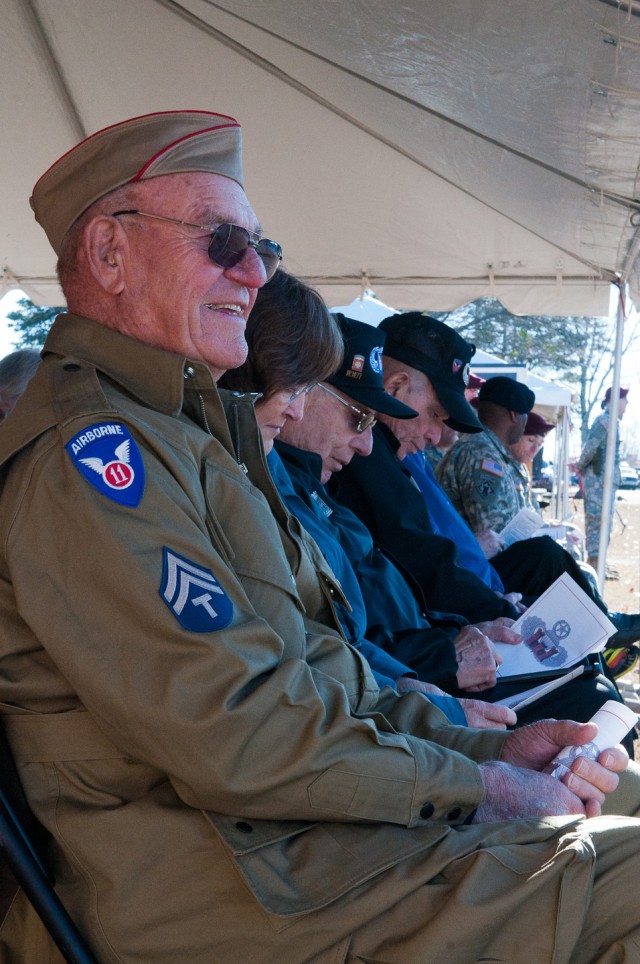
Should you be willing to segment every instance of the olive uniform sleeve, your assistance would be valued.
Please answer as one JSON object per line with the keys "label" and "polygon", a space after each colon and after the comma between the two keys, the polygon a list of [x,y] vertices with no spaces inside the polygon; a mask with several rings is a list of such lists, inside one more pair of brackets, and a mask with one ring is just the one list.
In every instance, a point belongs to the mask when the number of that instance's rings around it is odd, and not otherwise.
{"label": "olive uniform sleeve", "polygon": [[[49,433],[19,456],[2,493],[3,580],[13,579],[17,610],[1,629],[8,679],[16,680],[15,695],[25,707],[47,712],[85,706],[108,737],[130,756],[166,771],[183,801],[205,810],[274,819],[391,821],[410,826],[419,824],[425,798],[445,820],[452,807],[462,820],[482,798],[482,783],[473,757],[497,754],[502,740],[449,726],[428,701],[386,696],[389,719],[360,695],[361,663],[341,639],[308,623],[274,523],[263,498],[213,438],[197,458],[192,438],[167,440],[161,425],[139,422],[128,427],[145,467],[145,489],[138,506],[124,506],[86,479],[63,446],[72,436],[113,413],[100,413]],[[166,552],[216,592],[192,594],[188,578],[183,588],[191,601],[220,613],[228,600],[230,619],[216,619],[206,632],[185,624],[174,597],[167,595]],[[38,667],[25,686],[21,668],[35,661]],[[4,687],[5,698],[11,699],[11,683]]]}

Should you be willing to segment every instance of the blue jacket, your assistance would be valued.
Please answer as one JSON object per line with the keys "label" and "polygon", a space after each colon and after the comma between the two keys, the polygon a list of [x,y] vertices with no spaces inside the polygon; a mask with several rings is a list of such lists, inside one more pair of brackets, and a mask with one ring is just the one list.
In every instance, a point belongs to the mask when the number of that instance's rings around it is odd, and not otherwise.
{"label": "blue jacket", "polygon": [[[268,459],[272,475],[285,504],[317,542],[338,579],[352,607],[351,613],[339,606],[339,615],[349,641],[364,653],[375,671],[390,673],[385,662],[393,654],[395,666],[401,667],[390,674],[394,679],[414,673],[397,660],[405,659],[416,669],[419,677],[448,689],[456,688],[457,663],[452,639],[460,624],[453,617],[440,629],[431,625],[401,571],[375,547],[368,531],[349,510],[333,501],[320,481],[321,460],[317,455],[299,450],[279,441]],[[463,715],[456,700],[445,712],[449,715],[453,708],[462,723]]]}
{"label": "blue jacket", "polygon": [[486,558],[473,532],[455,509],[449,498],[437,480],[431,466],[420,452],[405,457],[403,463],[422,493],[427,504],[431,523],[434,533],[450,540],[456,545],[458,564],[472,571],[493,590],[504,592],[504,587],[499,575]]}

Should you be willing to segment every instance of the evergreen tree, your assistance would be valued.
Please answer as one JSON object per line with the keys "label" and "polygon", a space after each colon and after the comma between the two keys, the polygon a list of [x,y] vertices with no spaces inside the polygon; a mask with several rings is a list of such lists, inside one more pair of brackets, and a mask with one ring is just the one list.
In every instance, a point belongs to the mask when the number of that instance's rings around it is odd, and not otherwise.
{"label": "evergreen tree", "polygon": [[58,314],[66,310],[64,307],[39,307],[27,298],[23,298],[18,301],[16,310],[7,314],[10,328],[17,333],[18,339],[14,346],[16,348],[41,348],[51,325]]}

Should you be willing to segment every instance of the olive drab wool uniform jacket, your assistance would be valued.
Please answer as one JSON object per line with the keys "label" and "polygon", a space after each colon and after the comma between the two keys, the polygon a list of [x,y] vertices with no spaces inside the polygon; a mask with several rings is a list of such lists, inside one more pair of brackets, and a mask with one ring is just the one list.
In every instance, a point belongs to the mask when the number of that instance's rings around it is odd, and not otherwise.
{"label": "olive drab wool uniform jacket", "polygon": [[[379,691],[365,662],[342,638],[332,611],[332,596],[339,591],[317,550],[286,511],[268,480],[250,397],[227,396],[228,421],[206,366],[147,346],[78,316],[63,315],[53,324],[41,367],[0,433],[0,708],[31,807],[51,834],[51,860],[60,894],[101,962],[205,962],[338,960],[351,935],[438,874],[454,857],[484,847],[487,827],[460,827],[483,796],[477,762],[498,757],[505,734],[454,727],[420,695]],[[521,823],[527,840],[554,838],[558,825]],[[493,835],[506,845],[518,840],[520,823],[493,827]],[[558,897],[547,888],[540,897],[555,907]]]}

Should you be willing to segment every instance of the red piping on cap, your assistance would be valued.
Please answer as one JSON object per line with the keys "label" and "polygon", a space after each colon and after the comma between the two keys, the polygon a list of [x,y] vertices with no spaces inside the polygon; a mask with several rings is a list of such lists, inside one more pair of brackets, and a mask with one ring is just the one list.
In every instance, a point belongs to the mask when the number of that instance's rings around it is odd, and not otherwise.
{"label": "red piping on cap", "polygon": [[160,157],[171,148],[180,143],[195,137],[199,136],[204,133],[219,130],[224,130],[234,128],[240,128],[240,124],[236,123],[225,125],[219,125],[208,128],[204,128],[200,130],[184,136],[167,145],[159,151],[148,161],[145,164],[130,181],[129,183],[133,183],[140,180],[144,175],[145,171]]}
{"label": "red piping on cap", "polygon": [[[214,115],[214,112],[199,110],[185,110],[152,112],[125,120],[105,127],[95,132],[76,144],[67,151],[51,164],[49,168],[42,174],[34,186],[32,194],[34,194],[40,181],[45,178],[52,169],[60,163],[70,154],[84,144],[106,131],[120,127],[133,121],[137,121],[150,117],[161,116],[171,114],[199,114],[210,117]],[[224,126],[234,127],[239,127],[241,126],[236,119],[228,115],[218,114],[215,116],[227,118],[232,124],[226,125],[220,125],[221,130]],[[215,127],[208,129],[215,130]],[[136,179],[140,176],[136,174]]]}

